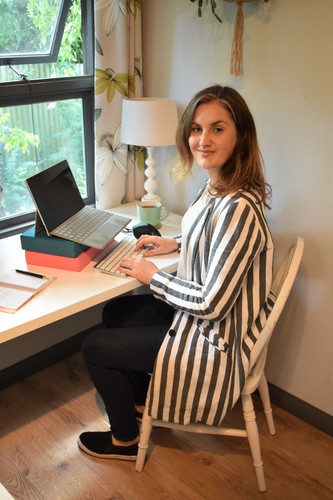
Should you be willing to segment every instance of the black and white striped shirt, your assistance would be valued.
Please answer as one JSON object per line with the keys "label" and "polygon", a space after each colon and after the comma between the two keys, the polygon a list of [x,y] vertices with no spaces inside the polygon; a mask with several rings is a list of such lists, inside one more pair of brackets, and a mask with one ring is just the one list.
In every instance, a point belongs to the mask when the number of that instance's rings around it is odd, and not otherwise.
{"label": "black and white striped shirt", "polygon": [[274,301],[270,290],[272,277],[273,243],[262,206],[254,193],[243,191],[234,196],[212,197],[203,190],[183,217],[182,226],[180,261],[176,277],[164,272],[156,272],[151,283],[151,289],[156,297],[166,301],[176,309],[174,319],[157,356],[149,396],[149,414],[158,419],[185,424],[199,422],[218,426],[238,399],[248,371],[249,355],[265,323]]}

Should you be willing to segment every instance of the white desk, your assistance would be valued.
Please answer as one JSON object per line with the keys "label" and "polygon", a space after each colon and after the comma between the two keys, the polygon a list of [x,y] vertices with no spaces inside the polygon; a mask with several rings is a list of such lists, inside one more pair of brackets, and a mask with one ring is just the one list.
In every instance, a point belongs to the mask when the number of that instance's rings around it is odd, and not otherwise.
{"label": "white desk", "polygon": [[[19,236],[15,236],[0,240],[0,275],[13,268],[26,269],[41,273],[57,276],[57,280],[13,314],[0,312],[0,344],[39,328],[125,293],[140,287],[141,283],[133,278],[120,278],[93,271],[94,261],[89,264],[80,272],[75,272],[35,266],[27,265],[24,252],[21,248]],[[163,236],[176,236],[180,230],[181,215],[171,214],[163,222],[160,231]],[[151,259],[159,268],[167,272],[173,272],[177,269],[178,259],[178,252],[163,256],[158,256]],[[132,217],[132,224],[137,223],[135,203],[113,208],[113,212]]]}

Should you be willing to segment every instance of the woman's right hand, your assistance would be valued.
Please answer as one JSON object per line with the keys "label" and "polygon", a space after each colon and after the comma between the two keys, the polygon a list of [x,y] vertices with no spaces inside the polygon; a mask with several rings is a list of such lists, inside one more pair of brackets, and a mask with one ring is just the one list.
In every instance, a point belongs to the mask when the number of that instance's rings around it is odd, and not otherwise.
{"label": "woman's right hand", "polygon": [[169,238],[157,236],[146,235],[142,235],[137,241],[135,251],[139,251],[146,257],[171,253],[178,250],[178,246],[177,242],[173,238]]}

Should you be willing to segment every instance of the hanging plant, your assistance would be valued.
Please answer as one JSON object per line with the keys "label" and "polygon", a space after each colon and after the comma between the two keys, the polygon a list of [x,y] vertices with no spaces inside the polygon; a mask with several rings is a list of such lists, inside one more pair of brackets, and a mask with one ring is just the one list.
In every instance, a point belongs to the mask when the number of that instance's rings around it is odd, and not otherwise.
{"label": "hanging plant", "polygon": [[[220,23],[222,23],[222,19],[216,14],[216,10],[217,4],[215,0],[205,0],[205,2],[207,6],[209,2],[210,3],[212,12],[213,14]],[[197,2],[198,2],[198,16],[201,17],[202,17],[202,8],[204,1],[204,0],[190,0],[192,3]]]}
{"label": "hanging plant", "polygon": [[[234,34],[231,55],[230,71],[232,75],[238,76],[243,75],[243,39],[244,23],[243,4],[244,2],[248,3],[257,1],[259,0],[219,0],[221,5],[223,1],[231,3],[234,2],[237,4],[237,11],[235,19]],[[216,13],[217,3],[215,0],[189,0],[193,3],[198,2],[198,16],[202,18],[202,8],[205,2],[206,5],[210,4],[212,13],[219,22],[222,23],[222,18]],[[266,4],[270,0],[263,0]]]}

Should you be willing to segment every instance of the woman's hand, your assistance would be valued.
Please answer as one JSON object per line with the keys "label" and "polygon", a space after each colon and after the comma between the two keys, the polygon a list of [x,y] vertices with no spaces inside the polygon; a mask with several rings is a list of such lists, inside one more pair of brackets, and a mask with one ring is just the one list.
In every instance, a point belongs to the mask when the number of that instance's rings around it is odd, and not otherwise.
{"label": "woman's hand", "polygon": [[133,277],[146,284],[150,284],[151,280],[153,276],[159,269],[151,262],[145,259],[144,256],[140,256],[133,253],[131,256],[124,259],[121,262],[118,269],[120,272],[129,276]]}
{"label": "woman's hand", "polygon": [[176,241],[172,238],[160,237],[161,236],[142,235],[137,241],[136,247],[135,251],[140,251],[142,255],[149,257],[152,256],[166,254],[171,253],[178,250],[178,245]]}
{"label": "woman's hand", "polygon": [[150,284],[153,275],[159,270],[156,265],[144,258],[146,256],[151,256],[171,253],[178,250],[178,243],[172,238],[167,238],[158,236],[142,235],[137,241],[135,252],[140,252],[140,255],[133,254],[129,257],[126,257],[120,264],[118,270],[122,273],[135,278],[146,284]]}

